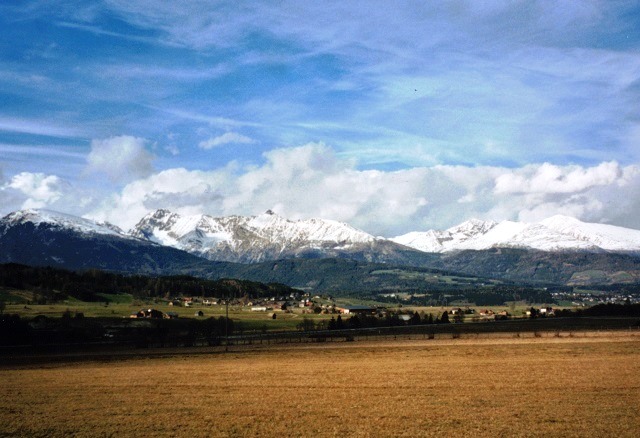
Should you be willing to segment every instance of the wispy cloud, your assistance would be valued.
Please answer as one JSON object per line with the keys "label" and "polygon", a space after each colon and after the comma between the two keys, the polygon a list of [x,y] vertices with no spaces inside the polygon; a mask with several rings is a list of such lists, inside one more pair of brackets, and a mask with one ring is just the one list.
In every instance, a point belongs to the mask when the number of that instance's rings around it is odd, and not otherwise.
{"label": "wispy cloud", "polygon": [[98,26],[80,23],[69,22],[65,21],[61,21],[56,23],[60,27],[68,28],[85,31],[97,35],[114,37],[131,41],[135,41],[150,44],[158,44],[160,40],[157,39],[159,38],[136,35],[126,34],[103,29]]}
{"label": "wispy cloud", "polygon": [[157,78],[165,80],[188,81],[200,81],[214,79],[230,72],[230,66],[223,64],[214,65],[210,67],[190,68],[178,67],[172,68],[150,65],[128,64],[116,64],[108,66],[102,66],[100,70],[100,74],[106,77],[131,78]]}
{"label": "wispy cloud", "polygon": [[0,143],[0,154],[6,154],[5,157],[9,155],[26,155],[36,157],[60,157],[79,160],[83,160],[86,158],[86,154],[82,152],[77,152],[76,148],[72,148],[56,145],[44,145],[34,146],[14,144],[4,144]]}
{"label": "wispy cloud", "polygon": [[12,133],[29,134],[52,137],[65,138],[74,138],[83,137],[87,134],[81,129],[63,125],[59,125],[53,124],[45,120],[39,120],[4,117],[0,116],[0,131],[8,132]]}
{"label": "wispy cloud", "polygon": [[257,142],[257,141],[251,138],[238,133],[232,132],[228,132],[216,137],[212,137],[205,141],[199,142],[199,147],[206,150],[218,147],[227,144],[253,144]]}
{"label": "wispy cloud", "polygon": [[238,127],[249,126],[258,127],[263,126],[259,123],[232,119],[224,117],[214,116],[188,111],[174,108],[168,108],[149,106],[149,108],[156,110],[160,112],[169,114],[182,119],[193,121],[202,122],[212,126],[227,127]]}
{"label": "wispy cloud", "polygon": [[[459,217],[473,214],[494,219],[534,216],[565,207],[583,218],[605,219],[603,207],[612,212],[607,220],[637,221],[611,205],[626,205],[628,211],[639,211],[629,200],[637,193],[632,170],[640,162],[638,104],[640,100],[639,9],[635,0],[610,2],[486,1],[425,2],[412,0],[393,5],[384,0],[307,2],[225,1],[188,0],[180,3],[152,0],[108,0],[100,3],[33,0],[19,6],[0,4],[0,22],[9,43],[0,47],[0,100],[0,150],[10,157],[0,157],[7,178],[25,171],[48,174],[49,157],[68,158],[63,178],[82,173],[84,162],[53,149],[49,156],[36,149],[63,142],[94,148],[90,168],[111,178],[101,192],[109,200],[114,186],[127,183],[155,194],[141,201],[129,192],[120,192],[121,206],[137,211],[162,201],[195,203],[181,208],[209,209],[223,213],[244,213],[248,205],[282,204],[282,212],[300,216],[305,208],[315,213],[371,225],[370,231],[408,228],[409,221],[449,225]],[[208,194],[206,202],[180,192],[164,198],[161,172],[178,169],[198,183],[190,189]],[[279,190],[275,174],[287,176],[290,165],[325,191]],[[102,149],[89,139],[113,139],[124,133],[134,140],[120,163],[110,142]],[[374,218],[386,209],[412,210],[403,204],[422,205],[395,225]],[[346,187],[368,187],[364,180],[391,199],[377,202],[365,188],[349,194],[365,200],[356,202],[341,198]],[[417,193],[392,180],[405,177],[413,183],[441,189]],[[232,193],[228,188],[248,181],[264,188],[261,192],[246,185],[249,194]],[[296,197],[310,198],[309,194],[327,202],[305,205]],[[130,174],[116,175],[116,162]],[[251,142],[253,147],[217,147]],[[311,142],[330,146],[295,148]],[[317,170],[332,163],[339,171]],[[35,149],[11,149],[20,142]],[[333,210],[325,193],[333,194]],[[457,211],[446,202],[455,198]],[[296,167],[294,156],[307,166]],[[235,171],[223,171],[234,162]],[[255,171],[240,171],[249,164]],[[442,216],[434,213],[442,205]]]}

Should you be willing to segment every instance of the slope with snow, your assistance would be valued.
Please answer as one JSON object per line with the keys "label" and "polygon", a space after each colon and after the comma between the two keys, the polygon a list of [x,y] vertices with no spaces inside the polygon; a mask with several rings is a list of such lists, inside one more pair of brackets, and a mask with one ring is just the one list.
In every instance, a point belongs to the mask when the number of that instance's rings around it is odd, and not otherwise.
{"label": "slope with snow", "polygon": [[604,224],[588,223],[583,222],[571,217],[557,215],[539,222],[547,228],[572,237],[579,241],[587,241],[607,251],[636,251],[640,250],[640,230],[631,229],[627,228]]}
{"label": "slope with snow", "polygon": [[443,231],[413,232],[390,239],[375,237],[343,223],[326,219],[289,220],[269,211],[256,216],[240,216],[214,217],[206,215],[184,216],[162,209],[145,216],[128,234],[113,225],[96,223],[90,220],[52,211],[31,209],[14,212],[0,219],[0,238],[13,226],[32,224],[37,228],[47,227],[58,230],[70,230],[88,238],[92,236],[107,236],[146,241],[179,249],[211,260],[251,262],[297,257],[344,257],[367,261],[402,263],[414,263],[417,252],[421,258],[429,253],[446,253],[463,250],[485,250],[493,248],[517,248],[547,251],[640,252],[640,230],[636,230],[603,224],[586,223],[566,216],[555,216],[536,223],[505,221],[499,223],[474,219]]}
{"label": "slope with snow", "polygon": [[115,225],[107,223],[100,223],[79,217],[44,209],[27,209],[14,212],[7,215],[0,220],[2,226],[2,230],[6,230],[10,227],[23,224],[30,223],[37,227],[43,224],[50,227],[75,231],[83,235],[104,235],[115,236],[123,238],[131,238]]}
{"label": "slope with snow", "polygon": [[393,238],[392,241],[423,251],[442,253],[463,250],[483,250],[501,247],[531,249],[546,251],[594,251],[635,252],[640,251],[640,231],[608,225],[582,222],[576,219],[564,216],[555,216],[537,223],[505,221],[498,223],[473,220],[443,231],[414,232]]}
{"label": "slope with snow", "polygon": [[165,210],[158,210],[143,218],[129,233],[134,236],[177,248],[215,260],[258,261],[292,255],[304,250],[345,249],[352,245],[371,243],[376,239],[372,236],[343,223],[329,220],[315,219],[292,221],[281,217],[271,211],[252,217],[232,216],[215,218],[207,215],[184,216]]}

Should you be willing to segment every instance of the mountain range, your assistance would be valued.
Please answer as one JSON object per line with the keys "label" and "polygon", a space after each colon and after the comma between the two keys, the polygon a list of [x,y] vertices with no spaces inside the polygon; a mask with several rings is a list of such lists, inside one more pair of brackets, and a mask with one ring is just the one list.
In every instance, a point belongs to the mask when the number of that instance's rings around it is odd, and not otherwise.
{"label": "mountain range", "polygon": [[[178,274],[185,273],[209,278],[232,277],[261,281],[282,282],[291,286],[319,290],[330,286],[352,289],[382,287],[380,281],[385,278],[384,288],[407,283],[408,278],[424,278],[429,269],[504,280],[566,284],[637,282],[640,277],[640,231],[608,225],[587,223],[566,216],[555,216],[537,223],[468,221],[443,231],[414,232],[392,238],[376,237],[343,223],[325,219],[287,220],[270,211],[256,216],[213,217],[206,215],[184,216],[161,209],[144,216],[129,232],[112,225],[47,210],[24,210],[11,213],[0,220],[0,261],[78,269],[94,268],[133,273]],[[421,282],[410,282],[412,287],[419,287]]]}
{"label": "mountain range", "polygon": [[557,215],[536,223],[505,221],[500,222],[484,221],[473,219],[443,231],[412,232],[390,240],[422,251],[440,253],[464,250],[484,250],[492,248],[517,248],[547,251],[581,251],[640,252],[640,230],[626,228],[603,224],[586,223],[571,217]]}
{"label": "mountain range", "polygon": [[129,231],[129,235],[180,249],[209,259],[252,263],[283,258],[306,258],[336,256],[342,254],[368,252],[370,262],[380,253],[387,249],[382,261],[389,262],[390,250],[403,251],[398,245],[427,253],[445,253],[466,250],[487,250],[493,248],[515,248],[545,251],[640,252],[640,230],[636,230],[602,224],[585,223],[567,216],[554,216],[537,223],[529,223],[508,221],[496,222],[473,219],[443,231],[431,230],[424,232],[413,232],[393,238],[375,237],[344,223],[323,219],[315,219],[292,221],[281,217],[271,211],[257,216],[233,216],[216,218],[208,215],[183,216],[166,210],[158,210],[141,219],[135,227]]}

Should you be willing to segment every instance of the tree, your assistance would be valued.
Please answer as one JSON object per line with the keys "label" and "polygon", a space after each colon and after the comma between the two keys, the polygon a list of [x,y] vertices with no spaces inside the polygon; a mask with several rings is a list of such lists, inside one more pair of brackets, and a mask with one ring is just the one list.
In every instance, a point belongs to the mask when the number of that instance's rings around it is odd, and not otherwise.
{"label": "tree", "polygon": [[297,327],[299,330],[307,332],[308,331],[312,331],[315,329],[315,325],[314,321],[310,319],[305,316],[300,323],[298,323]]}
{"label": "tree", "polygon": [[359,316],[356,314],[347,320],[347,323],[350,328],[359,328],[362,326],[362,322]]}
{"label": "tree", "polygon": [[451,322],[449,320],[448,312],[446,311],[444,311],[440,319],[440,323],[447,323]]}
{"label": "tree", "polygon": [[464,311],[458,310],[454,316],[454,322],[457,323],[463,323],[465,318],[465,314]]}
{"label": "tree", "polygon": [[0,300],[0,315],[2,315],[3,314],[5,309],[6,309],[6,305],[5,301]]}

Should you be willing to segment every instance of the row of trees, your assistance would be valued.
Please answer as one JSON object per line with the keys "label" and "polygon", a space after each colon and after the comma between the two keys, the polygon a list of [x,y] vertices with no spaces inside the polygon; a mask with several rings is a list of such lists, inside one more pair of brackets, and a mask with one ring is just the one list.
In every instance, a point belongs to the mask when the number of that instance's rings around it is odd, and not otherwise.
{"label": "row of trees", "polygon": [[344,320],[340,314],[336,318],[332,317],[329,321],[323,320],[316,322],[309,318],[305,317],[296,327],[302,331],[325,330],[337,330],[367,328],[405,326],[410,325],[439,324],[446,324],[450,323],[449,315],[446,311],[440,316],[435,316],[431,314],[425,314],[424,312],[408,314],[409,318],[402,318],[400,313],[389,312],[383,317],[372,315],[356,314]]}
{"label": "row of trees", "polygon": [[184,296],[208,296],[238,298],[242,297],[261,298],[286,295],[300,291],[281,284],[266,284],[244,280],[227,279],[209,280],[186,276],[171,276],[153,277],[137,275],[129,276],[92,269],[84,272],[74,272],[48,267],[32,267],[12,263],[8,264],[0,264],[0,287],[22,290],[34,291],[34,301],[38,304],[58,301],[71,297],[84,301],[105,301],[104,294],[129,294],[137,298]]}
{"label": "row of trees", "polygon": [[82,318],[81,314],[65,315],[61,318],[48,318],[41,315],[30,321],[21,318],[17,315],[0,315],[0,346],[22,345],[76,344],[101,342],[112,344],[125,344],[143,347],[152,345],[159,346],[175,345],[180,346],[191,346],[197,343],[206,343],[217,346],[227,334],[231,335],[238,329],[232,320],[224,317],[201,319],[147,320],[141,325],[139,321],[125,320],[114,326],[113,321],[90,318]]}

